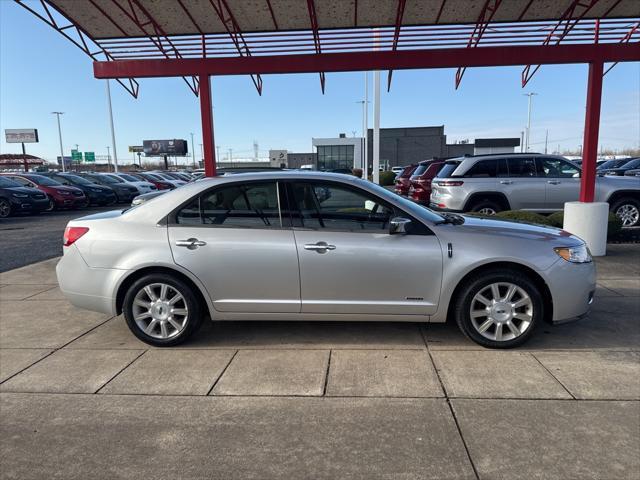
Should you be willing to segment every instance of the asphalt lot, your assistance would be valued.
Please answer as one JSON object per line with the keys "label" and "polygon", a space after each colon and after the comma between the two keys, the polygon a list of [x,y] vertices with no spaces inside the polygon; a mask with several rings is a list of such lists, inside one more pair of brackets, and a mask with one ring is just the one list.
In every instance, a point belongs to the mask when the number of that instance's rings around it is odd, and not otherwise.
{"label": "asphalt lot", "polygon": [[0,219],[0,244],[2,251],[0,258],[0,273],[16,268],[62,255],[62,238],[65,226],[72,219],[103,211],[112,210],[116,208],[126,208],[126,204],[108,207],[93,207],[82,210],[68,210],[49,212],[44,212],[39,215],[33,215],[25,214],[4,219]]}
{"label": "asphalt lot", "polygon": [[523,348],[507,351],[485,350],[463,337],[453,325],[356,322],[208,322],[194,339],[172,350],[153,348],[137,340],[127,329],[123,319],[75,309],[63,297],[55,284],[54,259],[0,274],[0,477],[9,479],[72,478],[232,478],[493,479],[640,479],[640,245],[611,245],[607,257],[597,259],[598,285],[592,314],[582,321],[558,326],[543,325]]}

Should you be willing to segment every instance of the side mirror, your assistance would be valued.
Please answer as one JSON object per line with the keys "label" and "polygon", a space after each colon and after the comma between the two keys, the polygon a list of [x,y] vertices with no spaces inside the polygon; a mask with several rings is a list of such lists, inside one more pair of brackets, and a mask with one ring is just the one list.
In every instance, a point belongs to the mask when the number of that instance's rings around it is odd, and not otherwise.
{"label": "side mirror", "polygon": [[390,220],[389,230],[389,234],[393,235],[394,234],[406,234],[409,232],[411,224],[411,220],[403,217],[395,217]]}

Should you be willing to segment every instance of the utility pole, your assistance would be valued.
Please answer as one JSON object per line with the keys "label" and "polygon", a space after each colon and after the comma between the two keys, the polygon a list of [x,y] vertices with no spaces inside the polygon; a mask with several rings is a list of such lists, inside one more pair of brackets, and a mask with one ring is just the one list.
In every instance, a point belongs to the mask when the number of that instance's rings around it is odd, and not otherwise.
{"label": "utility pole", "polygon": [[115,134],[112,107],[110,88],[109,79],[107,79],[106,84],[108,103],[109,114],[110,120],[110,124],[112,144],[114,155],[114,162],[115,172],[118,173],[118,164],[116,146]]}
{"label": "utility pole", "polygon": [[524,151],[524,131],[519,132],[521,133],[520,151],[520,153],[523,153]]}
{"label": "utility pole", "polygon": [[191,137],[191,144],[192,156],[192,160],[194,168],[196,167],[195,153],[194,142],[194,134],[192,133],[190,133]]}
{"label": "utility pole", "polygon": [[531,123],[532,101],[532,97],[538,94],[534,92],[530,92],[522,95],[528,96],[528,112],[527,116],[526,139],[526,144],[525,151],[529,153],[530,147],[530,139]]}
{"label": "utility pole", "polygon": [[[372,181],[379,185],[380,148],[380,71],[376,70],[374,73],[374,101],[373,140],[373,150]],[[377,29],[374,34],[375,42],[374,49],[378,50],[379,33]]]}
{"label": "utility pole", "polygon": [[544,153],[547,154],[548,144],[548,129],[546,129],[545,140],[545,146]]}
{"label": "utility pole", "polygon": [[64,112],[61,112],[55,111],[51,113],[57,116],[57,121],[59,136],[60,149],[61,161],[62,171],[65,172],[65,164],[64,159],[63,146],[61,130],[60,115],[64,115]]}
{"label": "utility pole", "polygon": [[229,151],[229,162],[232,163],[232,148],[229,148],[228,153]]}
{"label": "utility pole", "polygon": [[220,153],[221,145],[216,145],[216,160],[218,161],[222,161],[222,156],[221,158]]}

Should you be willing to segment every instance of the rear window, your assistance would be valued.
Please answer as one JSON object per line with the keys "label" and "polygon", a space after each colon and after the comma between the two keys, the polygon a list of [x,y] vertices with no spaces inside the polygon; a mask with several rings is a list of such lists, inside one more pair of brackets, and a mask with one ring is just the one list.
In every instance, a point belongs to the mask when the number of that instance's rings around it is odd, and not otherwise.
{"label": "rear window", "polygon": [[453,172],[456,170],[460,163],[461,162],[446,162],[442,168],[438,173],[435,178],[446,178],[451,177]]}
{"label": "rear window", "polygon": [[421,175],[427,170],[428,166],[429,165],[420,164],[412,174],[412,176],[419,176]]}
{"label": "rear window", "polygon": [[415,165],[412,165],[405,167],[400,174],[399,177],[406,178],[412,175],[414,170],[416,169],[416,166]]}

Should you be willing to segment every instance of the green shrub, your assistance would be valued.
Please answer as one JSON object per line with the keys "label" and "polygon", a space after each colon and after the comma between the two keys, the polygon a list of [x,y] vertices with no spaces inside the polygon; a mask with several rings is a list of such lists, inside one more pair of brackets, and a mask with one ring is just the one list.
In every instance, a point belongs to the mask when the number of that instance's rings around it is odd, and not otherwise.
{"label": "green shrub", "polygon": [[497,213],[496,217],[501,219],[505,219],[523,223],[527,223],[534,224],[550,226],[553,225],[549,222],[548,217],[532,212],[517,210],[508,210]]}
{"label": "green shrub", "polygon": [[[610,212],[608,216],[608,221],[607,238],[610,239],[616,236],[622,229],[622,222],[614,213]],[[564,212],[560,211],[552,214],[547,217],[551,223],[551,225],[559,228],[563,228]]]}
{"label": "green shrub", "polygon": [[382,186],[389,186],[394,184],[395,178],[395,173],[391,171],[384,171],[379,173],[379,184]]}

